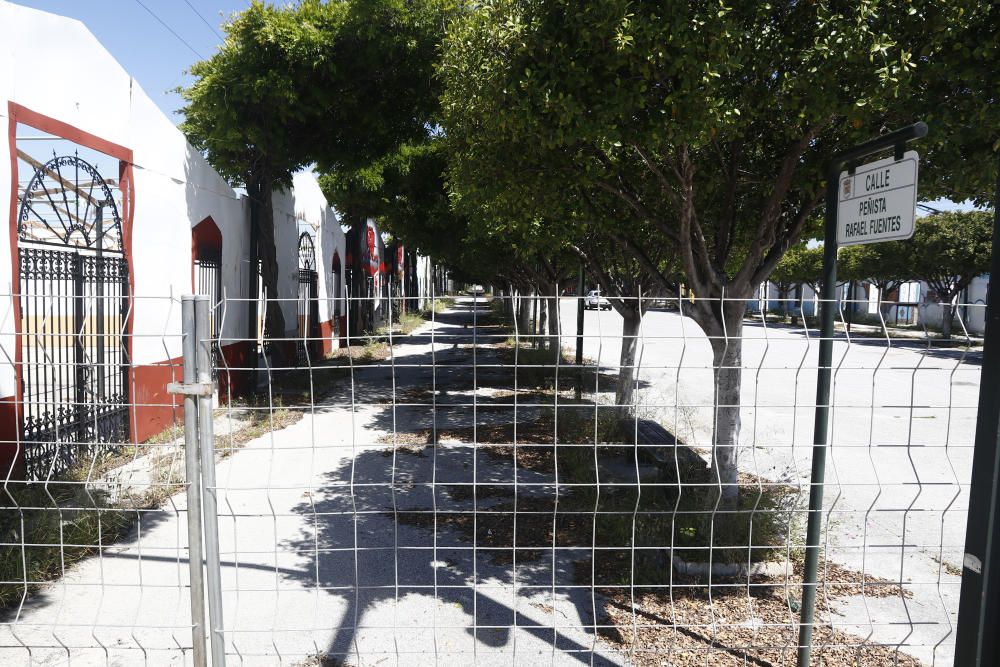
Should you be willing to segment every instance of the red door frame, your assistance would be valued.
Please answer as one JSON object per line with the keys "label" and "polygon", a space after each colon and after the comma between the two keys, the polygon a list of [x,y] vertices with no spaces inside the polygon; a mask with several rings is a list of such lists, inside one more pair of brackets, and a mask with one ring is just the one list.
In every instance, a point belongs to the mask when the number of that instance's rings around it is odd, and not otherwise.
{"label": "red door frame", "polygon": [[[8,101],[8,138],[11,168],[11,179],[9,225],[9,248],[12,270],[12,286],[20,286],[19,274],[17,216],[18,212],[18,174],[16,132],[17,125],[22,124],[102,153],[119,160],[119,188],[123,193],[122,212],[122,243],[129,274],[128,314],[125,333],[129,367],[128,373],[130,397],[135,396],[135,383],[131,332],[133,328],[134,268],[132,250],[132,231],[135,199],[132,150],[87,132],[67,123],[24,107],[12,101]],[[2,420],[2,429],[7,433],[0,433],[3,442],[15,441],[18,447],[11,458],[0,452],[0,464],[11,472],[23,454],[21,443],[22,424],[18,409],[23,400],[22,380],[21,317],[19,308],[14,308],[15,340],[15,357],[14,361],[15,387],[13,414]],[[128,408],[130,433],[135,440],[134,401],[129,401]],[[11,294],[12,299],[20,294]]]}

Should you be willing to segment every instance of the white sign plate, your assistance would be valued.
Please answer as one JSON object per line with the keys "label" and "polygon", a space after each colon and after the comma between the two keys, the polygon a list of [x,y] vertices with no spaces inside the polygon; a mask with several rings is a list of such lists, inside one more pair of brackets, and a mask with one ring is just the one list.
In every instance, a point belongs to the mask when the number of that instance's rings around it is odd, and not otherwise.
{"label": "white sign plate", "polygon": [[918,155],[916,151],[907,151],[901,161],[888,158],[857,167],[853,176],[845,171],[840,174],[838,192],[838,210],[837,237],[839,245],[855,245],[910,238],[913,234],[917,193]]}

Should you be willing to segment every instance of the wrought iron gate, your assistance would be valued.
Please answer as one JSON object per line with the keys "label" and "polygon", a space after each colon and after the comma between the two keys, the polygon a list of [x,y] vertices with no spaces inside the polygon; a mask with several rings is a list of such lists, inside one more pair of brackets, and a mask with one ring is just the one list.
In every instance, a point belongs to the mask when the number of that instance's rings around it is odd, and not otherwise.
{"label": "wrought iron gate", "polygon": [[[218,341],[220,337],[222,294],[222,286],[220,262],[217,258],[199,258],[194,261],[196,293],[209,296],[209,329],[213,341]],[[219,345],[212,345],[213,369],[213,379],[218,379],[218,371],[221,365]]]}
{"label": "wrought iron gate", "polygon": [[75,155],[58,156],[38,167],[21,194],[18,219],[19,259],[20,371],[26,475],[32,480],[62,473],[80,456],[129,440],[127,370],[128,366],[127,325],[129,302],[129,273],[123,250],[120,215],[112,191],[95,167]]}
{"label": "wrought iron gate", "polygon": [[303,232],[299,238],[299,261],[297,315],[299,343],[297,347],[297,355],[299,363],[306,363],[309,358],[317,359],[319,348],[318,285],[314,243],[309,233]]}

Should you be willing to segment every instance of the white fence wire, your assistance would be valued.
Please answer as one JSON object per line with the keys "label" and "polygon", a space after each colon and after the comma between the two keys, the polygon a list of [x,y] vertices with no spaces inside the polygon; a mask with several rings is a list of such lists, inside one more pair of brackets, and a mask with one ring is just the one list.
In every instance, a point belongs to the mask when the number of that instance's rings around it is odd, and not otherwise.
{"label": "white fence wire", "polygon": [[[585,312],[581,364],[574,362],[578,297],[563,297],[546,317],[559,325],[541,332],[518,295],[471,294],[415,300],[388,299],[336,312],[383,312],[381,323],[368,329],[339,321],[310,345],[293,335],[265,340],[229,337],[228,311],[246,312],[238,299],[215,304],[218,391],[214,420],[217,479],[219,569],[205,573],[221,583],[225,661],[239,665],[612,664],[665,665],[793,665],[797,649],[818,345],[815,323],[799,303],[749,304],[741,329],[725,333],[722,345],[741,350],[739,394],[719,392],[712,342],[688,315],[691,299],[615,304],[645,309],[632,360],[623,354],[623,318],[615,309]],[[877,312],[864,316],[841,303],[835,340],[831,430],[813,664],[952,665],[982,343],[965,326],[981,303],[958,306],[951,340],[919,325],[895,327]],[[11,462],[3,483],[0,664],[192,664],[182,399],[165,393],[166,382],[181,382],[179,299],[134,300],[133,328],[150,330],[135,318],[154,309],[164,314],[163,334],[113,331],[149,353],[149,340],[160,341],[165,359],[147,363],[126,359],[130,427],[128,441],[49,442],[78,454],[67,471],[25,480],[23,461],[40,444],[19,439],[20,393],[9,399]],[[729,501],[712,453],[735,406],[739,496]],[[3,341],[5,383],[31,380],[10,333]],[[36,324],[18,343],[46,350],[46,326]],[[619,382],[622,364],[634,367],[628,387]]]}

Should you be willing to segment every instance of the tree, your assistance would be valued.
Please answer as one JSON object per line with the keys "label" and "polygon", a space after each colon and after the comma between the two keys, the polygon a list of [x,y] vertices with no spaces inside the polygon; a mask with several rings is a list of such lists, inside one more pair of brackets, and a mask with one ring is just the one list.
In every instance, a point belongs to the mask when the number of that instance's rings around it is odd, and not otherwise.
{"label": "tree", "polygon": [[867,281],[878,289],[878,307],[881,312],[884,298],[904,283],[913,279],[912,267],[904,245],[896,242],[886,242],[862,245],[848,246],[841,249],[838,258],[838,275],[841,279],[851,281]]}
{"label": "tree", "polygon": [[[889,116],[917,66],[905,45],[923,40],[915,23],[903,22],[910,5],[869,0],[835,8],[825,3],[761,3],[663,5],[601,0],[581,6],[568,0],[486,0],[450,27],[441,72],[445,82],[444,129],[455,146],[451,176],[460,192],[503,189],[517,193],[532,179],[551,186],[570,176],[585,193],[605,193],[617,199],[639,228],[679,259],[685,283],[698,297],[689,312],[712,342],[716,383],[713,466],[726,503],[734,503],[738,493],[736,453],[740,428],[741,334],[745,302],[770,274],[785,251],[799,239],[823,194],[823,169],[835,151],[868,138]],[[676,288],[639,239],[613,230],[609,232],[667,291]]]}
{"label": "tree", "polygon": [[920,178],[921,198],[928,199],[946,197],[957,202],[970,200],[978,206],[986,208],[995,205],[996,174],[1000,157],[1000,77],[995,76],[996,64],[1000,58],[1000,40],[996,38],[1000,17],[1000,4],[993,2],[938,2],[934,0],[921,0],[913,4],[912,12],[899,20],[908,30],[919,29],[922,35],[914,42],[918,67],[914,76],[889,119],[894,124],[909,122],[907,118],[920,118],[928,123],[931,131],[918,147],[922,158]]}
{"label": "tree", "polygon": [[[810,247],[805,243],[799,243],[788,249],[776,266],[770,277],[771,281],[778,287],[784,313],[788,314],[787,301],[788,292],[793,288],[806,284],[810,285],[815,291],[820,282],[823,266],[823,245],[818,245]],[[801,309],[801,292],[800,302],[795,309]]]}
{"label": "tree", "polygon": [[[273,189],[290,185],[292,172],[314,162],[323,170],[350,172],[371,164],[406,143],[424,139],[432,130],[438,105],[434,76],[437,50],[452,4],[447,0],[349,0],[325,3],[318,0],[302,0],[299,4],[280,8],[255,0],[247,10],[237,13],[226,27],[226,41],[214,56],[191,67],[196,82],[181,92],[187,102],[181,127],[195,147],[205,153],[211,164],[234,184],[246,186],[250,200],[263,282],[270,295],[278,291],[272,200]],[[270,336],[284,336],[284,322],[279,308],[269,308],[267,327]],[[351,226],[364,224],[364,211],[348,206],[341,212]]]}
{"label": "tree", "polygon": [[[255,251],[260,260],[263,285],[269,295],[277,296],[277,263],[275,250],[272,193],[275,188],[290,185],[292,173],[307,163],[308,156],[302,148],[313,111],[304,99],[299,80],[303,73],[297,70],[305,61],[322,59],[322,45],[316,32],[302,29],[306,11],[288,11],[255,1],[248,9],[238,13],[226,27],[227,39],[218,52],[209,59],[194,64],[189,72],[198,79],[181,93],[187,103],[183,110],[185,120],[180,126],[194,147],[202,151],[216,170],[233,184],[245,186],[251,203],[251,224],[257,240]],[[281,308],[268,308],[266,327],[269,336],[280,338],[286,333]]]}
{"label": "tree", "polygon": [[953,302],[969,285],[974,278],[989,271],[990,266],[993,224],[991,212],[981,211],[966,212],[944,212],[923,217],[917,221],[914,235],[910,240],[897,242],[901,254],[907,257],[912,277],[924,281],[935,291],[937,299],[942,307],[942,338],[950,338],[953,318]]}
{"label": "tree", "polygon": [[[558,313],[558,286],[575,273],[579,260],[584,263],[589,273],[600,285],[602,293],[623,318],[622,343],[616,387],[616,411],[619,418],[628,420],[633,414],[636,360],[641,322],[651,299],[677,293],[676,287],[668,292],[644,264],[636,260],[623,246],[621,239],[626,233],[632,240],[639,239],[654,262],[658,273],[669,274],[678,266],[670,257],[669,247],[657,247],[658,239],[638,229],[620,201],[603,192],[589,192],[581,188],[573,176],[554,168],[543,174],[533,174],[519,182],[518,188],[507,188],[507,182],[487,183],[480,187],[458,190],[453,199],[475,219],[482,235],[506,239],[524,256],[521,271],[529,276],[527,283],[547,295],[548,311]],[[559,351],[559,319],[549,315],[550,349]]]}
{"label": "tree", "polygon": [[583,259],[591,274],[595,276],[603,294],[623,319],[623,324],[618,377],[616,381],[615,402],[617,415],[621,421],[634,416],[636,380],[636,365],[641,323],[652,299],[663,296],[664,292],[659,284],[621,244],[596,230],[575,244],[574,249]]}

